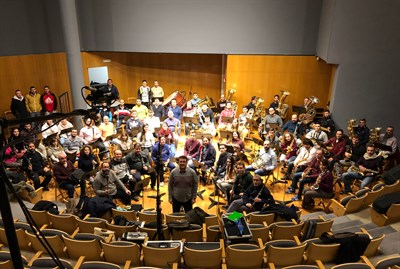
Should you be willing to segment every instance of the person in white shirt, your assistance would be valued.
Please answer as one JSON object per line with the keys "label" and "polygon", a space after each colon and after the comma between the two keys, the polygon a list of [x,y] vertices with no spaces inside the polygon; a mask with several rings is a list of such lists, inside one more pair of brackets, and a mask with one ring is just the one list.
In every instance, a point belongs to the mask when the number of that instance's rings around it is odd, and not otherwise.
{"label": "person in white shirt", "polygon": [[322,132],[321,127],[319,123],[314,123],[314,127],[313,125],[314,130],[309,131],[306,135],[306,138],[310,139],[313,143],[315,145],[320,145],[326,142],[327,142],[328,138],[327,134],[323,131]]}
{"label": "person in white shirt", "polygon": [[82,128],[81,129],[79,135],[82,138],[85,145],[88,144],[92,146],[92,148],[99,148],[100,153],[98,157],[103,158],[105,155],[106,148],[100,138],[101,138],[101,133],[99,129],[95,126],[93,125],[93,121],[91,118],[87,118],[85,121],[86,126]]}
{"label": "person in white shirt", "polygon": [[[74,127],[72,123],[70,122],[65,118],[66,119],[62,119],[58,125],[58,128],[59,132],[66,129],[72,128]],[[65,141],[70,133],[70,132],[68,133],[60,134],[60,144],[63,145],[64,145]]]}
{"label": "person in white shirt", "polygon": [[149,131],[153,132],[152,133],[157,132],[159,131],[155,129],[159,129],[161,124],[160,119],[159,117],[155,117],[154,114],[153,110],[149,110],[148,112],[148,116],[144,119],[144,124],[147,124],[148,126]]}
{"label": "person in white shirt", "polygon": [[264,140],[263,148],[261,148],[259,154],[259,158],[260,162],[258,163],[254,163],[246,167],[246,170],[250,171],[254,171],[255,174],[262,176],[268,175],[270,173],[276,168],[277,162],[277,157],[275,153],[270,147],[270,142],[266,140],[265,142]]}

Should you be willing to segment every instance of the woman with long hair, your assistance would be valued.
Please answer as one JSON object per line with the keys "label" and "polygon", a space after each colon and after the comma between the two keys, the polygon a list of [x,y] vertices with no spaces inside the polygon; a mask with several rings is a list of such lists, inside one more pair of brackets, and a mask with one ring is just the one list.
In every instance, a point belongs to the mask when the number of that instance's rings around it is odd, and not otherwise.
{"label": "woman with long hair", "polygon": [[82,169],[84,172],[86,177],[88,178],[96,173],[98,167],[100,162],[99,160],[93,153],[92,147],[88,145],[86,145],[81,149],[80,156],[78,162],[78,168]]}
{"label": "woman with long hair", "polygon": [[64,150],[64,148],[60,145],[59,140],[55,137],[53,138],[51,138],[50,143],[47,149],[47,157],[51,164],[55,164],[59,162],[58,155],[59,157],[60,153],[65,153]]}
{"label": "woman with long hair", "polygon": [[235,162],[235,160],[233,156],[229,156],[227,160],[226,161],[226,170],[225,174],[221,180],[220,178],[217,182],[217,186],[219,190],[221,190],[225,197],[229,202],[230,198],[230,191],[232,188],[234,181],[236,177]]}
{"label": "woman with long hair", "polygon": [[149,130],[149,126],[148,124],[144,124],[142,130],[137,136],[137,140],[140,144],[143,150],[147,151],[147,153],[150,153],[155,143],[155,139],[153,134],[154,133]]}

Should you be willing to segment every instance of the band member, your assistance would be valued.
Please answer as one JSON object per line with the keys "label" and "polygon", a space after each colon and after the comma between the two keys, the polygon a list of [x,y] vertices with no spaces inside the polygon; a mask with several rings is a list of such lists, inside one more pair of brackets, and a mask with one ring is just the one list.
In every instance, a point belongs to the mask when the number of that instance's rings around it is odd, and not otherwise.
{"label": "band member", "polygon": [[[237,176],[235,168],[235,159],[228,153],[224,153],[226,157],[228,154],[228,158],[227,158],[224,166],[224,170],[222,178],[221,178],[216,181],[217,189],[223,192],[223,196],[228,200],[226,201],[230,201],[230,192],[233,186],[236,176]],[[219,167],[217,162],[217,172]],[[221,154],[220,157],[221,159]]]}
{"label": "band member", "polygon": [[242,111],[242,112],[238,117],[239,125],[246,125],[248,118],[251,118],[249,114],[248,115],[248,110],[247,106],[243,106]]}
{"label": "band member", "polygon": [[293,114],[291,117],[291,120],[287,121],[283,126],[282,128],[282,132],[288,131],[293,134],[295,131],[296,129],[296,136],[297,138],[301,135],[303,134],[303,127],[301,123],[298,119],[298,118],[297,114]]}
{"label": "band member", "polygon": [[199,98],[197,93],[193,93],[193,98],[188,102],[191,102],[192,106],[195,107],[198,105],[201,100],[200,98]]}
{"label": "band member", "polygon": [[137,99],[136,101],[136,105],[133,107],[131,111],[136,111],[138,118],[142,121],[146,118],[148,114],[148,110],[147,106],[142,104],[142,100],[141,99]]}
{"label": "band member", "polygon": [[198,178],[196,172],[192,169],[187,166],[187,158],[184,156],[180,156],[178,159],[178,167],[172,170],[169,178],[168,187],[168,191],[169,201],[172,205],[173,208],[173,212],[180,212],[181,207],[183,207],[185,212],[187,212],[193,208],[193,204],[196,202],[198,182]]}
{"label": "band member", "polygon": [[312,142],[313,140],[314,145],[320,145],[327,142],[328,141],[328,137],[326,133],[325,132],[321,130],[321,127],[319,123],[314,123],[313,128],[315,129],[310,131],[306,134],[306,138],[311,139]]}
{"label": "band member", "polygon": [[331,117],[330,112],[329,110],[325,110],[323,113],[323,117],[319,120],[320,126],[324,128],[328,134],[329,137],[331,137],[335,130],[335,124]]}
{"label": "band member", "polygon": [[142,121],[138,118],[137,113],[137,111],[133,110],[132,109],[131,116],[126,122],[125,131],[133,138],[134,136],[135,138],[137,134],[141,129],[143,125]]}
{"label": "band member", "polygon": [[[280,146],[280,140],[278,136],[276,135],[276,131],[274,130],[269,130],[265,136],[265,139],[263,140],[266,140],[270,142],[270,148],[274,150],[276,152],[274,153],[278,153]],[[261,138],[263,138],[264,134],[263,136],[260,135]]]}
{"label": "band member", "polygon": [[151,109],[154,113],[154,116],[160,118],[160,119],[165,118],[166,114],[164,107],[158,98],[155,98],[153,103],[151,107]]}
{"label": "band member", "polygon": [[179,120],[180,121],[182,117],[182,111],[181,107],[178,106],[177,103],[176,99],[172,99],[171,101],[171,105],[167,108],[167,114],[170,111],[174,112],[173,113],[173,117]]}
{"label": "band member", "polygon": [[364,145],[366,146],[369,140],[370,133],[370,129],[366,126],[366,119],[360,119],[359,124],[355,129],[355,134],[357,134],[359,138],[360,144]]}
{"label": "band member", "polygon": [[[141,150],[140,144],[136,143],[134,146],[134,150],[126,156],[126,162],[130,169],[130,173],[133,177],[129,179],[129,185],[132,192],[132,196],[135,201],[137,197],[143,189],[143,183],[140,177],[145,174],[150,175],[151,181],[151,188],[154,188],[156,181],[156,175],[154,171],[151,167],[151,162],[150,155],[146,152]],[[120,157],[119,151],[117,156]],[[122,158],[122,151],[121,156]]]}
{"label": "band member", "polygon": [[226,104],[226,105],[225,109],[221,112],[218,124],[219,124],[219,129],[226,129],[229,123],[222,118],[226,117],[224,118],[229,118],[232,120],[235,116],[235,112],[232,108],[232,106],[231,102],[228,101]]}
{"label": "band member", "polygon": [[204,137],[202,146],[200,148],[199,157],[199,161],[201,164],[201,173],[200,180],[203,185],[206,185],[205,171],[213,167],[216,159],[216,151],[214,147],[210,142],[210,138],[206,137]]}
{"label": "band member", "polygon": [[231,153],[227,152],[227,146],[224,144],[220,144],[219,147],[220,154],[215,167],[216,173],[218,177],[222,177],[225,174],[226,170],[226,164],[227,160],[231,155]]}
{"label": "band member", "polygon": [[274,108],[276,110],[278,108],[279,104],[279,99],[280,99],[279,95],[274,95],[273,102],[270,104],[269,108]]}
{"label": "band member", "polygon": [[394,127],[392,126],[387,126],[385,134],[381,134],[379,142],[384,145],[389,146],[391,147],[391,151],[385,151],[384,154],[389,156],[388,157],[388,164],[387,169],[388,169],[392,168],[395,164],[399,164],[400,160],[400,155],[399,150],[397,144],[397,140],[395,136],[394,138]]}
{"label": "band member", "polygon": [[213,138],[216,134],[216,130],[215,125],[211,122],[210,117],[205,117],[205,122],[201,125],[200,132],[204,134],[210,134]]}
{"label": "band member", "polygon": [[111,101],[119,99],[119,92],[117,88],[113,83],[112,79],[108,79],[107,82],[107,84],[105,94],[106,95],[111,97]]}
{"label": "band member", "polygon": [[236,174],[237,174],[231,191],[230,192],[231,199],[228,200],[231,204],[234,200],[241,199],[245,190],[252,184],[253,178],[252,174],[248,171],[246,171],[245,166],[246,165],[242,162],[240,161],[236,163]]}
{"label": "band member", "polygon": [[[197,111],[196,110],[193,106],[191,101],[188,101],[186,106],[183,111],[183,115],[184,119],[186,117],[193,118],[195,115]],[[192,130],[194,130],[196,126],[195,125],[194,123],[190,122],[185,122],[185,135],[187,136],[189,133],[189,129]]]}
{"label": "band member", "polygon": [[356,134],[351,137],[351,141],[350,145],[348,145],[347,149],[344,154],[344,160],[340,160],[340,164],[348,166],[353,165],[364,155],[366,151],[366,147],[363,145],[359,143],[359,139],[357,134],[356,136]]}
{"label": "band member", "polygon": [[198,161],[201,144],[196,138],[196,135],[194,130],[190,130],[190,135],[188,139],[186,139],[184,147],[184,156],[186,156],[189,162],[189,165],[192,164],[192,159],[197,159]]}
{"label": "band member", "polygon": [[175,156],[176,149],[175,144],[175,139],[174,134],[168,126],[166,122],[164,122],[163,124],[162,122],[162,128],[159,130],[158,134],[158,138],[163,137],[164,137],[167,144],[168,145],[171,152],[171,157]]}
{"label": "band member", "polygon": [[238,147],[240,152],[244,153],[245,146],[244,142],[239,135],[239,133],[235,131],[232,134],[232,139],[231,141],[234,147]]}
{"label": "band member", "polygon": [[148,125],[144,123],[142,131],[137,135],[137,141],[141,146],[144,151],[149,155],[155,143],[155,139],[152,131],[150,130]]}
{"label": "band member", "polygon": [[361,189],[368,186],[375,180],[377,175],[382,171],[382,157],[376,154],[375,150],[375,146],[372,144],[368,144],[366,153],[356,162],[356,167],[359,169],[350,169],[342,175],[342,177],[344,184],[344,188],[343,193],[351,193],[351,183],[356,179],[361,179]]}
{"label": "band member", "polygon": [[328,160],[323,160],[320,165],[321,172],[318,176],[315,184],[309,188],[304,190],[304,198],[302,204],[302,209],[308,209],[314,207],[314,198],[331,198],[334,196],[333,189],[334,182],[332,174],[328,167]]}
{"label": "band member", "polygon": [[156,166],[157,175],[159,176],[160,180],[160,186],[163,187],[164,185],[164,175],[163,170],[165,166],[169,168],[171,170],[175,168],[175,165],[169,160],[174,156],[172,153],[168,144],[166,144],[166,138],[163,136],[159,136],[159,140],[153,147],[151,156]]}
{"label": "band member", "polygon": [[250,103],[247,105],[248,109],[248,110],[253,109],[255,111],[256,108],[257,98],[256,96],[252,96]]}
{"label": "band member", "polygon": [[343,137],[343,130],[340,129],[336,131],[335,136],[335,137],[330,138],[328,141],[323,144],[324,147],[329,148],[328,151],[328,156],[326,156],[328,159],[329,164],[329,168],[331,171],[334,165],[334,164],[343,158],[344,153],[346,149],[346,142],[344,138]]}
{"label": "band member", "polygon": [[269,130],[270,128],[270,124],[278,124],[279,127],[282,127],[283,125],[282,119],[278,114],[277,116],[276,112],[274,108],[269,108],[268,112],[270,113],[263,119],[263,124],[265,124],[265,128]]}
{"label": "band member", "polygon": [[316,153],[316,156],[311,162],[306,169],[302,172],[296,172],[293,177],[292,183],[288,190],[287,189],[286,193],[294,193],[297,188],[297,183],[299,183],[299,187],[298,194],[290,200],[295,201],[302,200],[302,196],[305,184],[314,183],[316,180],[321,171],[320,168],[320,164],[324,158],[323,150],[319,149],[318,149]]}
{"label": "band member", "polygon": [[139,99],[143,102],[141,103],[147,107],[149,107],[150,103],[150,102],[152,99],[152,93],[150,88],[147,84],[147,81],[143,79],[142,84],[139,88],[137,92],[138,96],[137,100],[138,99]]}
{"label": "band member", "polygon": [[221,113],[225,108],[227,101],[225,97],[226,96],[222,94],[220,99],[217,103],[217,107],[218,113]]}
{"label": "band member", "polygon": [[163,89],[159,84],[157,80],[154,81],[154,86],[151,88],[152,98],[153,103],[156,98],[160,100],[161,101],[163,101],[164,97],[164,93]]}
{"label": "band member", "polygon": [[80,185],[81,191],[80,197],[84,197],[86,194],[86,181],[83,175],[79,182],[72,180],[71,175],[76,169],[71,161],[67,160],[67,157],[65,153],[59,153],[58,158],[59,162],[53,166],[53,170],[54,176],[58,184],[61,189],[67,190],[68,195],[69,199],[74,197],[75,185]]}
{"label": "band member", "polygon": [[148,116],[144,119],[143,123],[148,125],[150,131],[153,133],[157,130],[155,129],[159,129],[161,125],[160,118],[154,116],[154,112],[151,110],[148,111]]}
{"label": "band member", "polygon": [[122,124],[125,123],[125,117],[127,117],[131,114],[129,109],[126,105],[125,107],[125,103],[123,99],[119,99],[119,104],[114,112],[114,118],[116,118],[116,128],[119,129]]}
{"label": "band member", "polygon": [[293,169],[297,172],[305,171],[304,170],[308,165],[315,157],[316,153],[316,147],[313,147],[311,140],[307,139],[306,138],[303,142],[303,146],[301,147],[297,156],[293,162],[288,162],[288,166],[286,171],[284,177],[281,178],[281,180],[289,180]]}
{"label": "band member", "polygon": [[199,126],[200,126],[205,122],[205,118],[208,117],[210,118],[210,122],[214,124],[214,114],[211,109],[208,108],[207,104],[202,104],[201,109],[198,114],[199,114]]}
{"label": "band member", "polygon": [[[28,145],[28,150],[24,154],[22,160],[22,169],[26,172],[28,176],[34,183],[35,190],[43,186],[43,190],[47,191],[49,190],[48,185],[52,178],[52,174],[50,169],[45,164],[41,154],[37,151],[34,143],[30,142]],[[41,183],[39,176],[43,176],[44,179]]]}
{"label": "band member", "polygon": [[246,167],[246,170],[253,171],[257,174],[261,176],[264,176],[269,174],[276,168],[277,162],[277,158],[275,153],[270,147],[270,142],[268,141],[264,141],[263,148],[260,149],[259,155],[259,159],[260,161],[258,163],[254,162],[249,166]]}
{"label": "band member", "polygon": [[93,188],[97,196],[106,197],[117,198],[121,199],[121,202],[125,205],[131,205],[131,194],[130,190],[126,188],[124,184],[118,179],[114,171],[110,170],[110,164],[107,162],[103,162],[101,165],[101,170],[97,173],[93,182]]}
{"label": "band member", "polygon": [[242,199],[238,199],[232,202],[226,212],[230,213],[234,211],[240,211],[238,212],[244,211],[248,212],[259,211],[263,208],[265,204],[271,204],[275,203],[274,199],[270,192],[267,188],[263,183],[261,176],[255,174],[253,178],[253,183],[249,187],[244,190],[243,194]]}
{"label": "band member", "polygon": [[97,113],[97,117],[96,122],[98,123],[103,121],[104,116],[107,116],[112,122],[112,113],[109,108],[106,100],[101,103],[101,106],[98,111]]}
{"label": "band member", "polygon": [[281,150],[280,162],[283,163],[287,164],[294,161],[296,159],[297,145],[295,139],[291,133],[287,132],[283,134],[283,142],[280,146]]}
{"label": "band member", "polygon": [[114,129],[114,125],[107,116],[104,116],[103,121],[100,125],[99,128],[101,135],[101,140],[103,141],[104,145],[109,146],[109,142],[105,140],[107,139],[107,137],[112,135],[115,133]]}
{"label": "band member", "polygon": [[99,148],[100,153],[98,157],[103,158],[106,150],[106,148],[100,138],[101,137],[101,133],[97,126],[93,126],[94,122],[91,118],[87,118],[85,121],[86,126],[82,128],[81,128],[79,136],[82,138],[85,145],[91,145],[92,148]]}
{"label": "band member", "polygon": [[181,128],[181,125],[180,120],[174,117],[174,113],[170,110],[168,112],[168,117],[162,122],[167,124],[169,129],[179,137],[180,132]]}

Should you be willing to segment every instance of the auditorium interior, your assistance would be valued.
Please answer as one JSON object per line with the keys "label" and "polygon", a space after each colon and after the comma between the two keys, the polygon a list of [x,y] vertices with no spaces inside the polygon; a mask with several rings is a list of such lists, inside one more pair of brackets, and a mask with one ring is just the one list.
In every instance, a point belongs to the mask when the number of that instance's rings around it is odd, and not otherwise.
{"label": "auditorium interior", "polygon": [[[385,155],[388,128],[394,130],[394,142],[400,125],[397,109],[400,89],[399,11],[400,2],[395,0],[206,0],[202,1],[188,0],[56,0],[0,0],[0,7],[4,11],[0,19],[0,33],[3,37],[0,47],[0,80],[3,96],[0,100],[1,149],[0,242],[0,268],[190,268],[400,268],[400,154],[397,145]],[[133,111],[145,79],[150,89],[156,80],[164,91],[162,105],[168,110],[173,99],[183,109],[196,93],[199,98],[195,123],[189,126],[201,143],[207,137],[216,151],[214,166],[203,169],[201,165],[195,167],[199,180],[194,206],[207,215],[199,224],[191,224],[184,229],[167,224],[184,225],[185,212],[174,212],[169,200],[168,183],[171,171],[162,168],[166,183],[153,187],[148,174],[143,173],[139,179],[145,183],[128,206],[114,198],[115,207],[101,216],[83,215],[77,211],[81,191],[77,183],[72,199],[59,185],[53,175],[49,184],[34,190],[34,194],[19,190],[17,197],[6,194],[11,185],[5,170],[21,173],[27,178],[27,185],[35,185],[23,168],[6,164],[7,149],[18,151],[15,146],[7,146],[15,128],[31,122],[35,127],[43,125],[46,119],[60,120],[66,117],[78,131],[85,126],[85,118],[101,108],[88,98],[97,82],[104,86],[109,78],[118,89],[119,98],[108,104],[113,120],[113,135],[102,139],[106,146],[105,153],[97,149],[94,153],[100,162],[108,162],[115,157],[115,150],[121,149],[124,155],[134,151],[133,145],[124,150],[113,140],[127,131],[128,115],[119,127],[116,116],[120,99]],[[370,171],[375,180],[363,189],[356,179],[347,192],[343,180],[344,170],[355,163],[333,166],[332,197],[315,197],[310,208],[291,191],[293,176],[287,174],[289,161],[280,160],[281,153],[290,154],[293,147],[300,149],[309,137],[316,151],[322,147],[327,160],[340,163],[346,154],[335,160],[329,147],[306,134],[316,128],[313,122],[322,124],[327,110],[336,130],[327,134],[332,139],[340,129],[347,143],[344,150],[351,155],[352,138],[362,120],[369,128],[369,142],[363,151],[373,145],[375,157],[383,161],[378,172]],[[277,139],[276,164],[261,180],[278,205],[294,213],[294,218],[271,212],[239,212],[230,215],[226,212],[232,202],[217,184],[217,161],[220,156],[219,145],[226,145],[230,153],[249,167],[261,160],[269,128],[284,137],[285,123],[290,121],[297,114],[304,133],[291,135],[292,142],[282,150],[283,139]],[[32,118],[16,118],[10,105],[15,99],[16,89],[26,96],[33,85],[41,95],[46,85],[57,98],[58,106],[53,113],[42,113],[40,122]],[[173,161],[178,168],[178,158],[186,154],[185,143],[190,136],[185,113],[175,134]],[[206,134],[197,123],[202,114],[202,105],[207,105],[215,118],[216,134]],[[60,215],[31,209],[40,200],[55,202]],[[233,105],[233,116],[222,117],[218,105],[223,95]],[[101,168],[97,163],[86,182],[86,196],[95,197],[92,180]],[[274,97],[281,125],[266,122]],[[254,99],[252,113],[242,126],[239,117]],[[241,136],[242,149],[232,142],[234,132]],[[49,245],[46,249],[36,237],[43,233]],[[40,144],[47,153],[49,145],[39,132]],[[382,213],[374,205],[379,202],[387,205]],[[319,187],[311,183],[304,188],[318,191]],[[238,119],[240,127],[233,129],[231,120]],[[366,178],[368,171],[350,172]],[[45,164],[51,171],[53,163],[50,157]],[[136,143],[140,139],[128,132],[130,138]],[[117,225],[121,215],[128,223]],[[321,161],[318,179],[324,176]],[[75,152],[73,163],[77,168],[78,158]],[[37,223],[37,228],[29,224],[31,218]],[[308,176],[300,173],[300,182]]]}

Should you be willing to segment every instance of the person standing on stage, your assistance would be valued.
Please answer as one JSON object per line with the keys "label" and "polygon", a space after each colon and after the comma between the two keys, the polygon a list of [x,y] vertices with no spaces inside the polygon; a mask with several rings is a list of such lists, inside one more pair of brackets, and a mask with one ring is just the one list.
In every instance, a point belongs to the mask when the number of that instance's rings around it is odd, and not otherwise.
{"label": "person standing on stage", "polygon": [[180,156],[178,159],[178,167],[172,170],[169,178],[168,189],[169,201],[172,205],[173,209],[173,212],[180,212],[181,207],[183,207],[185,212],[187,212],[192,209],[193,205],[196,201],[198,182],[198,178],[196,172],[192,169],[187,166],[187,156]]}

